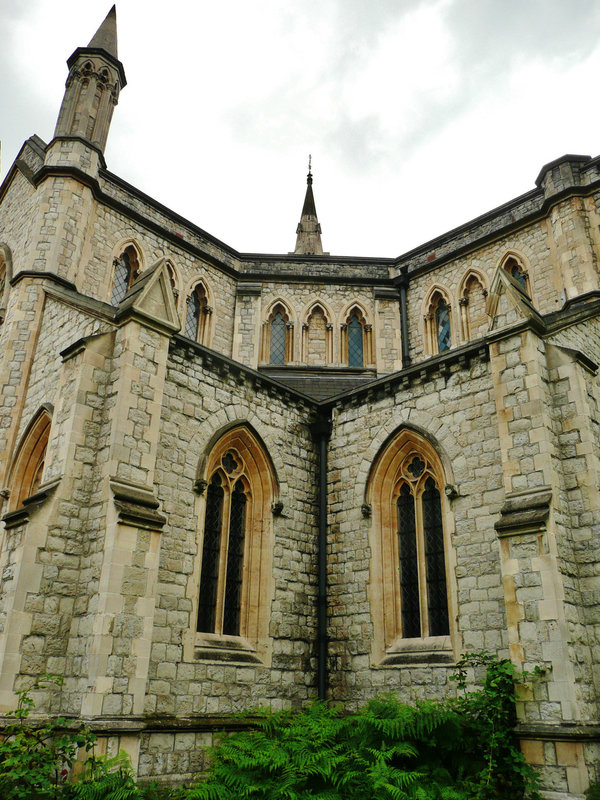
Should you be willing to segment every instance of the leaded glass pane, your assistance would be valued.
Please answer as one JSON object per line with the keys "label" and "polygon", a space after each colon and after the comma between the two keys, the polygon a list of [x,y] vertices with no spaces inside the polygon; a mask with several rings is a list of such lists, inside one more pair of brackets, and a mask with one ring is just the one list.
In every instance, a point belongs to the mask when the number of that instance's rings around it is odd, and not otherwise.
{"label": "leaded glass pane", "polygon": [[197,631],[215,633],[216,613],[216,605],[222,520],[223,500],[224,493],[219,475],[215,473],[207,489],[207,496],[200,585],[198,620]]}
{"label": "leaded glass pane", "polygon": [[246,498],[242,481],[237,481],[232,495],[229,531],[229,536],[223,620],[223,633],[229,635],[239,635],[240,621],[243,558],[244,546]]}
{"label": "leaded glass pane", "polygon": [[434,636],[449,634],[449,628],[442,519],[440,494],[432,478],[428,478],[425,485],[425,490],[422,496],[427,588],[429,617],[429,635]]}
{"label": "leaded glass pane", "polygon": [[414,499],[408,485],[404,484],[401,489],[397,502],[400,570],[402,623],[403,638],[412,638],[421,636],[417,555]]}
{"label": "leaded glass pane", "polygon": [[286,325],[282,312],[278,311],[275,314],[271,323],[270,342],[270,364],[285,364],[286,329]]}
{"label": "leaded glass pane", "polygon": [[118,305],[123,299],[128,290],[131,274],[130,255],[124,251],[115,264],[114,279],[111,303],[113,305]]}
{"label": "leaded glass pane", "polygon": [[424,472],[425,466],[425,462],[416,455],[408,467],[408,471],[414,478],[418,478]]}
{"label": "leaded glass pane", "polygon": [[438,349],[440,353],[450,348],[450,318],[449,309],[446,303],[440,299],[436,311],[436,320],[438,340]]}
{"label": "leaded glass pane", "polygon": [[349,366],[358,367],[362,367],[364,363],[363,360],[363,328],[356,314],[353,314],[348,324],[347,332],[348,334],[348,362]]}
{"label": "leaded glass pane", "polygon": [[227,473],[231,475],[239,466],[232,452],[228,451],[222,459],[222,463]]}
{"label": "leaded glass pane", "polygon": [[524,273],[519,264],[515,262],[512,266],[510,271],[512,275],[519,283],[522,287],[524,291],[527,291],[526,277]]}
{"label": "leaded glass pane", "polygon": [[194,291],[187,301],[187,308],[185,326],[185,336],[195,341],[197,340],[199,323],[201,308],[200,300],[196,291]]}
{"label": "leaded glass pane", "polygon": [[0,264],[0,301],[1,301],[4,293],[6,277],[6,270],[4,264]]}

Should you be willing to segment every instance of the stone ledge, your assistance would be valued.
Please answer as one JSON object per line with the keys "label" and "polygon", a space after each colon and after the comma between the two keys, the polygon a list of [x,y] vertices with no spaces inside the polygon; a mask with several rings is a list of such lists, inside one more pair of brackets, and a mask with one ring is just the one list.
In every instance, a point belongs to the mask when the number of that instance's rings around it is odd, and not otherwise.
{"label": "stone ledge", "polygon": [[108,480],[114,497],[114,504],[119,514],[119,521],[133,526],[152,530],[161,531],[166,521],[166,517],[158,511],[159,503],[154,494],[153,490],[145,486],[114,477]]}
{"label": "stone ledge", "polygon": [[537,533],[545,530],[553,493],[549,486],[544,486],[534,490],[527,490],[523,492],[515,492],[508,494],[501,510],[501,518],[495,524],[495,528],[499,536],[503,537],[528,533]]}

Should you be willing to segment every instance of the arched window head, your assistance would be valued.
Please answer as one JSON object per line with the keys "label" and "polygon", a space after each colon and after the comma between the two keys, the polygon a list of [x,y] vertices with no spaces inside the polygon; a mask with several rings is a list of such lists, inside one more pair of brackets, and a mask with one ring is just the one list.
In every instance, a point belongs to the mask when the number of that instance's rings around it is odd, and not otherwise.
{"label": "arched window head", "polygon": [[139,271],[139,261],[137,251],[133,245],[128,245],[118,258],[114,262],[113,285],[111,300],[111,305],[117,305],[122,301],[131,285],[137,276]]}
{"label": "arched window head", "polygon": [[503,268],[516,280],[526,294],[529,295],[530,293],[528,274],[521,264],[517,260],[517,259],[511,256],[506,261]]}
{"label": "arched window head", "polygon": [[204,344],[208,344],[209,322],[212,309],[208,304],[207,292],[203,284],[199,283],[194,288],[192,292],[187,299],[186,308],[185,335],[189,338]]}
{"label": "arched window head", "polygon": [[278,302],[273,308],[267,319],[263,324],[263,333],[261,345],[261,361],[276,365],[281,365],[292,361],[293,341],[293,328],[288,311],[282,303]]}
{"label": "arched window head", "polygon": [[451,309],[444,295],[439,291],[435,291],[432,296],[429,305],[428,312],[425,317],[425,322],[427,346],[430,353],[443,353],[451,347],[452,338],[451,325]]}
{"label": "arched window head", "polygon": [[355,310],[351,315],[348,324],[348,365],[352,367],[362,367],[364,364],[363,327],[359,319],[358,314]]}
{"label": "arched window head", "polygon": [[[435,651],[450,649],[450,621],[448,591],[447,540],[444,529],[446,516],[443,471],[440,459],[431,444],[412,431],[403,430],[392,438],[377,458],[369,480],[367,498],[373,510],[373,523],[371,538],[373,551],[372,580],[374,584],[373,614],[375,630],[375,648],[380,659],[410,649],[413,640],[426,640]],[[425,644],[415,643],[422,650]]]}
{"label": "arched window head", "polygon": [[372,335],[372,326],[368,324],[360,308],[355,306],[350,310],[342,327],[341,346],[341,361],[351,367],[362,367],[374,363]]}
{"label": "arched window head", "polygon": [[263,446],[248,428],[240,426],[226,433],[216,444],[207,461],[205,503],[198,598],[197,631],[199,636],[243,636],[255,647],[267,638],[268,632],[270,597],[269,581],[270,569],[270,549],[269,522],[276,484],[273,468]]}
{"label": "arched window head", "polygon": [[475,339],[485,334],[488,327],[488,318],[486,312],[486,302],[487,292],[478,276],[472,272],[464,281],[462,293],[459,302],[463,341]]}
{"label": "arched window head", "polygon": [[25,434],[16,454],[11,471],[9,482],[10,497],[9,502],[9,510],[19,509],[25,499],[33,495],[38,489],[42,480],[51,422],[50,414],[43,408],[33,420]]}

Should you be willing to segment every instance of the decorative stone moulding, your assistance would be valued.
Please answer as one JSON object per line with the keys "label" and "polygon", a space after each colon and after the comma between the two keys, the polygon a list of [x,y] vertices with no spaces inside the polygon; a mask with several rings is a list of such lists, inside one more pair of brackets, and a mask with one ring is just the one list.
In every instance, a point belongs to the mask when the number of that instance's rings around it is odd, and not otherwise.
{"label": "decorative stone moulding", "polygon": [[112,476],[110,480],[110,487],[113,493],[115,507],[118,512],[120,522],[136,527],[159,531],[163,528],[167,518],[159,512],[159,502],[151,489],[145,486],[126,481]]}
{"label": "decorative stone moulding", "polygon": [[550,486],[542,486],[537,489],[515,492],[507,494],[505,502],[501,510],[501,518],[494,524],[499,537],[503,537],[528,533],[538,533],[546,530],[546,522],[549,515],[550,505],[552,498],[552,491]]}

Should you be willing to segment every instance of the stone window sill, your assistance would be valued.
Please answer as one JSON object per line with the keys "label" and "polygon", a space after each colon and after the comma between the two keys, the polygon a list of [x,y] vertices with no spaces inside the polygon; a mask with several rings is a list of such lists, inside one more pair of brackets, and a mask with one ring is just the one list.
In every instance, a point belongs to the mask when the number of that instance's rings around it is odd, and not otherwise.
{"label": "stone window sill", "polygon": [[450,635],[443,636],[395,640],[387,649],[384,656],[376,666],[381,667],[389,667],[417,665],[447,665],[455,662]]}
{"label": "stone window sill", "polygon": [[194,645],[194,659],[200,661],[234,664],[262,664],[263,662],[257,651],[244,636],[229,636],[205,633],[196,633]]}

